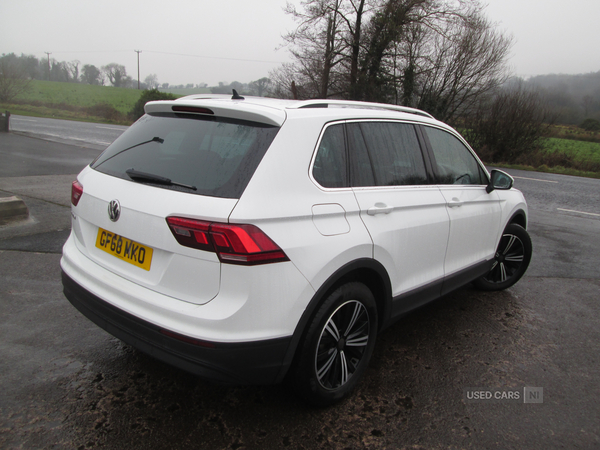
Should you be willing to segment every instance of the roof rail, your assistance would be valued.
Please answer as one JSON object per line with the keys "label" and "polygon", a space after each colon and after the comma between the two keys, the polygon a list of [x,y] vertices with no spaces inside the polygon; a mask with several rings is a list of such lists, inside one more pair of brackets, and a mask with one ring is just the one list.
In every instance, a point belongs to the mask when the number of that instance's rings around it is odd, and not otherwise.
{"label": "roof rail", "polygon": [[312,100],[307,100],[299,102],[291,107],[296,108],[328,108],[329,106],[344,107],[351,107],[369,109],[381,109],[414,114],[434,119],[432,115],[424,111],[417,109],[403,106],[388,104],[369,102],[355,101],[339,100],[317,99]]}

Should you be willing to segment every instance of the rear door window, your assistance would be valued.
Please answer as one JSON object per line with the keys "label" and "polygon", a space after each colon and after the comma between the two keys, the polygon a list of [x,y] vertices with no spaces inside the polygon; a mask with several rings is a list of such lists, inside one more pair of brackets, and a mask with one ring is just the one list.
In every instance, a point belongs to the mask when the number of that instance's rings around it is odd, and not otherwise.
{"label": "rear door window", "polygon": [[388,186],[419,185],[428,184],[428,178],[421,149],[414,126],[412,124],[392,122],[359,122],[348,124],[348,132],[351,142],[350,146],[353,165],[353,174],[354,186]]}
{"label": "rear door window", "polygon": [[[158,115],[145,115],[104,151],[96,161],[92,163],[92,168],[106,174],[129,180],[131,180],[126,171],[130,169],[167,178],[178,184],[173,186],[155,184],[158,187],[211,196],[229,198],[239,198],[280,128],[252,122],[181,114],[160,114]],[[196,190],[188,189],[180,185],[195,186]]]}

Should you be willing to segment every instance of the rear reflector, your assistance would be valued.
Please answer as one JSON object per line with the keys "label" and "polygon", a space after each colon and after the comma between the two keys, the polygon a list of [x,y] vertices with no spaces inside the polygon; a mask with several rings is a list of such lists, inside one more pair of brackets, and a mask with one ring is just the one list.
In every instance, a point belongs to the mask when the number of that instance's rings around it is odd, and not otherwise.
{"label": "rear reflector", "polygon": [[159,332],[164,335],[178,340],[190,344],[202,347],[211,348],[215,348],[215,344],[211,342],[204,341],[175,333],[164,329],[160,329]]}
{"label": "rear reflector", "polygon": [[74,206],[78,206],[77,205],[83,193],[83,186],[77,181],[72,182],[72,186],[71,201]]}
{"label": "rear reflector", "polygon": [[225,263],[247,265],[258,265],[285,261],[289,260],[281,248],[256,226],[245,224],[223,224],[176,217],[168,217],[167,222],[175,238],[180,245],[201,250],[210,251],[217,254],[221,262]]}

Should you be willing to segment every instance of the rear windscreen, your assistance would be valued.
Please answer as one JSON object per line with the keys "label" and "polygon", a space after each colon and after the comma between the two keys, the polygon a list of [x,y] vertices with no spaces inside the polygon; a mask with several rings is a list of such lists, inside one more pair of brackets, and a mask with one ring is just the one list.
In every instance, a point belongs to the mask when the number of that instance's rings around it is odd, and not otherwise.
{"label": "rear windscreen", "polygon": [[[174,184],[155,183],[150,179],[143,179],[144,183],[164,188],[203,195],[227,198],[239,198],[278,131],[278,127],[251,122],[219,118],[179,114],[144,115],[108,147],[91,166],[95,170],[113,176],[128,180],[133,180],[125,171],[142,172],[171,180]],[[192,186],[196,189],[190,189],[184,186]]]}

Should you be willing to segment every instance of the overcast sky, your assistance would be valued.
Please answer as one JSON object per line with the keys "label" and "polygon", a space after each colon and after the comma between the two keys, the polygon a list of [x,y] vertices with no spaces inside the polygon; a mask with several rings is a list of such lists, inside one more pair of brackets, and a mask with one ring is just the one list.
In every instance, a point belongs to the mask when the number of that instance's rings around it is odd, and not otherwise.
{"label": "overcast sky", "polygon": [[[160,83],[181,84],[205,82],[212,86],[220,82],[249,82],[268,75],[269,71],[290,59],[285,48],[277,50],[282,43],[281,36],[294,28],[294,21],[282,11],[286,0],[104,0],[100,1],[68,0],[0,0],[0,53],[32,54],[40,58],[47,58],[46,52],[51,52],[50,57],[60,61],[80,60],[81,64],[93,64],[98,67],[113,62],[124,65],[132,78],[137,79],[137,55],[134,50],[140,50],[140,80],[151,74],[156,74]],[[510,62],[513,73],[524,76],[554,73],[576,74],[600,71],[600,0],[488,0],[486,14],[502,31],[513,36],[515,41]]]}

